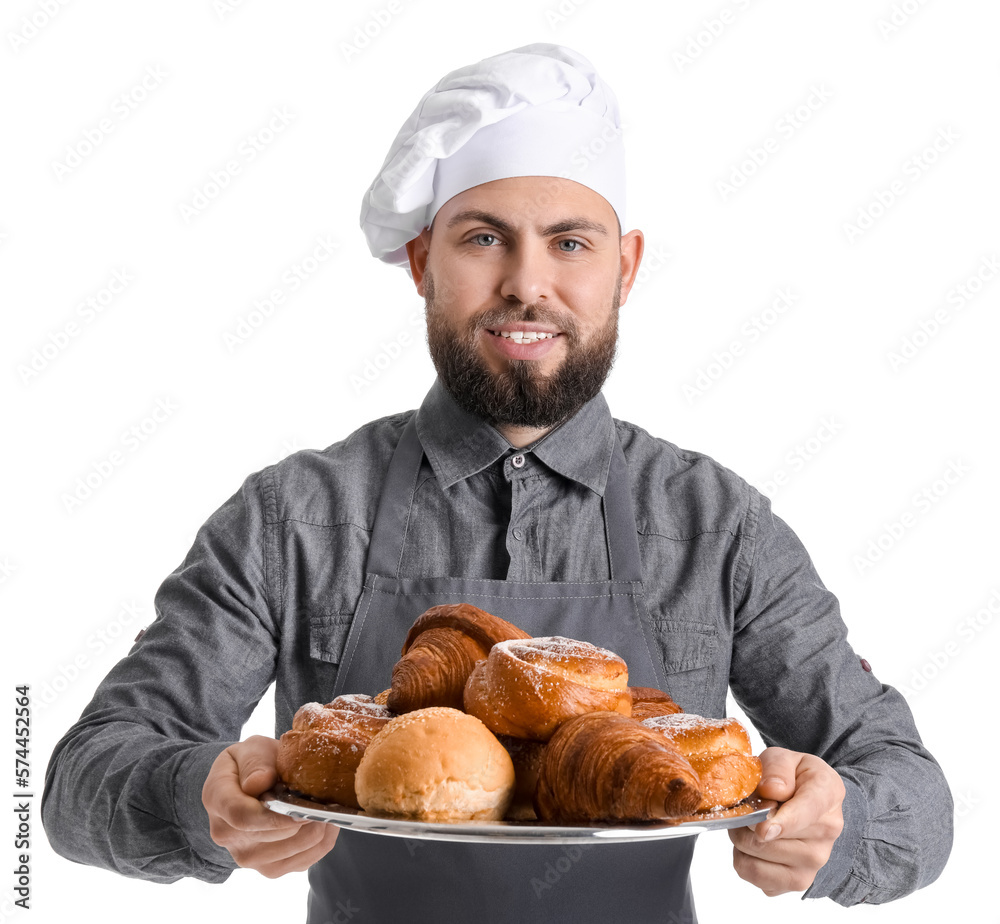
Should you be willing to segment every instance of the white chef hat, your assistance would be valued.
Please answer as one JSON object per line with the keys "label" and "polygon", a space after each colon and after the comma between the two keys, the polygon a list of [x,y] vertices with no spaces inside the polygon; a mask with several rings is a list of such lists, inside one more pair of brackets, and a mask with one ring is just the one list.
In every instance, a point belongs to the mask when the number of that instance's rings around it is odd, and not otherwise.
{"label": "white chef hat", "polygon": [[563,46],[541,43],[521,47],[452,71],[427,92],[399,131],[376,178],[364,195],[360,222],[373,256],[410,270],[404,245],[430,225],[438,209],[455,195],[474,186],[499,179],[518,176],[552,176],[570,178],[600,193],[612,206],[624,226],[625,164],[617,99],[586,58]]}

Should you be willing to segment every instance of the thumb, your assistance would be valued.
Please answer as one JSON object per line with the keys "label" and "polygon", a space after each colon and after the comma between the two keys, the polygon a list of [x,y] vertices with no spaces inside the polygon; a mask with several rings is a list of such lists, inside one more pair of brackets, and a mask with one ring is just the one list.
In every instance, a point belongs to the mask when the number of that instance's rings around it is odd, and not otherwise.
{"label": "thumb", "polygon": [[258,797],[279,782],[276,767],[277,741],[259,736],[255,736],[240,744],[240,752],[236,757],[239,775],[240,788],[248,795]]}
{"label": "thumb", "polygon": [[762,768],[761,780],[757,788],[757,794],[763,798],[783,802],[791,798],[796,788],[796,772],[799,755],[795,752],[783,748],[771,747],[761,752],[760,757]]}

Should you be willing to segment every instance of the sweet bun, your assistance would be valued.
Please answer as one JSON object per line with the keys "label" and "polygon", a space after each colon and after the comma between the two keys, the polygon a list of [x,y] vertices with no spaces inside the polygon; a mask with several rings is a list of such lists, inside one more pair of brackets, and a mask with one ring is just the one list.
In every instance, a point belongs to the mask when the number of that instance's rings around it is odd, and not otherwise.
{"label": "sweet bun", "polygon": [[625,661],[615,653],[588,643],[558,636],[500,642],[494,645],[487,658],[477,664],[469,677],[464,694],[464,711],[477,717],[496,734],[546,741],[561,724],[576,715],[596,711],[609,711],[631,716],[632,700],[628,687],[628,670]]}
{"label": "sweet bun", "polygon": [[660,733],[684,754],[699,777],[703,797],[695,810],[701,812],[732,806],[751,795],[760,781],[762,769],[760,759],[752,754],[751,743],[748,733],[738,720],[731,718],[716,719],[683,713],[651,717],[640,724]]}
{"label": "sweet bun", "polygon": [[357,770],[355,782],[359,805],[369,814],[427,821],[501,820],[508,808],[514,792],[515,772],[509,755],[494,735],[477,718],[447,707],[432,707],[410,712],[391,720],[369,744]]}
{"label": "sweet bun", "polygon": [[315,801],[358,807],[354,784],[355,772],[368,744],[392,717],[392,712],[369,697],[361,694],[348,694],[337,698],[329,704],[307,703],[298,709],[293,719],[292,728],[280,737],[276,763],[277,774],[290,789]]}

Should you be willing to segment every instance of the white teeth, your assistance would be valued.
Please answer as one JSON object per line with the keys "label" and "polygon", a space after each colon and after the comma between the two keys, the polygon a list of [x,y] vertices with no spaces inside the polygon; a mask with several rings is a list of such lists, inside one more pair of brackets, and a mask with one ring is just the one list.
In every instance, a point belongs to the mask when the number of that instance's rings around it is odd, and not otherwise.
{"label": "white teeth", "polygon": [[518,343],[532,343],[538,340],[549,339],[556,335],[547,332],[527,331],[493,331],[494,334],[501,336],[506,339],[510,339]]}

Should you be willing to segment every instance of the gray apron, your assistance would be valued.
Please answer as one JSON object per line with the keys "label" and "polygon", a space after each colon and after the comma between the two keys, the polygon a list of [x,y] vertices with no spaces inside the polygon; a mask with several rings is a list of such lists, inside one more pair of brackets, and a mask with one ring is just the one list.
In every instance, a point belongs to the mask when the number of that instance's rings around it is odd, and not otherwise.
{"label": "gray apron", "polygon": [[[688,877],[695,837],[675,838],[650,843],[583,845],[485,845],[404,839],[342,829],[334,849],[309,870],[308,924],[386,922],[616,922],[692,924],[695,920]],[[629,684],[667,689],[663,667],[642,599],[641,565],[625,457],[617,439],[603,502],[612,580],[595,582],[519,582],[454,578],[403,578],[397,573],[422,455],[413,415],[404,431],[389,468],[372,533],[364,588],[346,643],[332,696],[353,692],[375,694],[386,686],[408,630],[417,616],[433,605],[468,602],[517,625],[532,636],[560,635],[585,640],[618,653],[629,665]]]}

